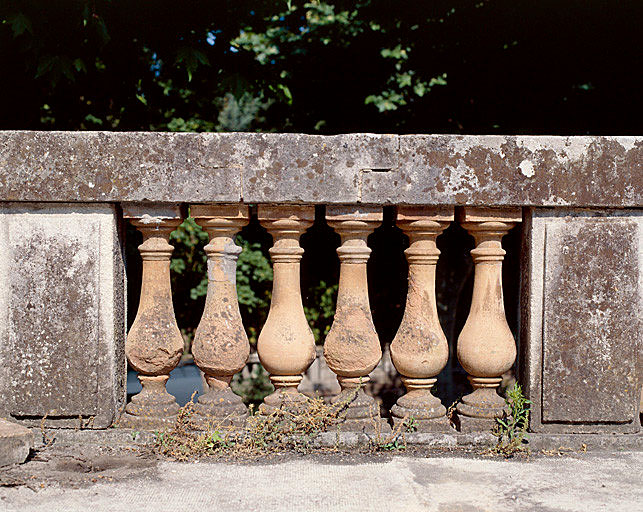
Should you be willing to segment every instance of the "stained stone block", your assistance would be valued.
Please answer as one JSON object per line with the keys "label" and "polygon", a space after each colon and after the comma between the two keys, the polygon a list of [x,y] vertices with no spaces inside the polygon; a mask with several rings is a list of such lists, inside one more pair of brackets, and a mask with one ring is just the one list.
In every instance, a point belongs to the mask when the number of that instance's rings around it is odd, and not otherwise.
{"label": "stained stone block", "polygon": [[247,203],[383,204],[436,205],[611,207],[640,207],[643,201],[643,137],[549,136],[349,134],[326,136],[291,133],[213,133],[0,131],[0,200],[5,201],[231,203],[241,200]]}
{"label": "stained stone block", "polygon": [[116,210],[110,205],[4,203],[0,208],[0,353],[0,415],[9,416],[26,424],[37,424],[47,414],[47,425],[94,428],[104,428],[110,425],[125,402],[125,368],[124,345],[125,319],[124,270]]}
{"label": "stained stone block", "polygon": [[643,211],[611,211],[555,210],[535,209],[528,216],[525,232],[523,291],[523,341],[528,392],[532,401],[532,430],[547,432],[635,432],[639,430],[640,375],[637,377],[643,330]]}
{"label": "stained stone block", "polygon": [[397,166],[398,139],[395,135],[352,134],[329,136],[316,136],[297,134],[261,134],[256,140],[248,141],[249,150],[241,150],[237,156],[238,164],[244,168],[243,179],[243,201],[250,203],[256,202],[295,203],[350,203],[361,202],[361,183],[364,176],[374,173],[385,172]]}

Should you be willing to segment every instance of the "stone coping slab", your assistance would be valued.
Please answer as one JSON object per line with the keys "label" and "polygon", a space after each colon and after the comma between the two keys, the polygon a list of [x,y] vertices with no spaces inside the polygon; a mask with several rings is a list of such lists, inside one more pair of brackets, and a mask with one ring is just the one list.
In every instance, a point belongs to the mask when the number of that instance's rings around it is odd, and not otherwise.
{"label": "stone coping slab", "polygon": [[216,202],[342,204],[373,204],[518,206],[643,207],[643,137],[556,136],[387,135],[353,134],[328,136],[297,134],[0,131],[0,201],[129,202],[211,203]]}

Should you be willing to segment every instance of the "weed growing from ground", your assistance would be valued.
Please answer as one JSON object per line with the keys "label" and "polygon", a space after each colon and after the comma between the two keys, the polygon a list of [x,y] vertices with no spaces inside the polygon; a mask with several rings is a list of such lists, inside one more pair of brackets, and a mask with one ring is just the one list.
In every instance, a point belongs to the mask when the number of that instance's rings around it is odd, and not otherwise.
{"label": "weed growing from ground", "polygon": [[395,436],[393,439],[385,443],[379,445],[377,448],[380,451],[385,451],[406,450],[406,443],[404,439],[400,439],[400,436]]}
{"label": "weed growing from ground", "polygon": [[508,416],[506,412],[502,418],[497,418],[497,424],[493,432],[497,439],[497,444],[494,451],[505,456],[511,456],[518,452],[528,450],[525,445],[526,441],[526,435],[528,426],[531,402],[525,398],[520,385],[516,384],[507,392],[506,401],[509,411]]}
{"label": "weed growing from ground", "polygon": [[406,431],[407,432],[411,433],[417,431],[418,426],[417,422],[413,416],[409,416],[404,422],[404,427]]}
{"label": "weed growing from ground", "polygon": [[[342,401],[330,405],[320,397],[309,399],[304,406],[298,405],[295,409],[281,408],[270,414],[258,414],[251,403],[249,416],[242,426],[234,426],[224,419],[209,418],[205,423],[203,417],[195,414],[193,399],[180,409],[175,424],[171,430],[155,432],[155,451],[173,459],[183,461],[209,457],[229,459],[253,459],[287,451],[305,453],[323,449],[317,441],[317,436],[324,432],[337,432],[337,443],[329,449],[337,450],[340,439],[339,435],[346,410],[359,391],[359,386]],[[407,445],[403,434],[417,428],[415,418],[408,418],[397,425],[389,435],[382,431],[382,418],[373,418],[374,433],[370,440],[370,449],[374,451],[404,450]]]}

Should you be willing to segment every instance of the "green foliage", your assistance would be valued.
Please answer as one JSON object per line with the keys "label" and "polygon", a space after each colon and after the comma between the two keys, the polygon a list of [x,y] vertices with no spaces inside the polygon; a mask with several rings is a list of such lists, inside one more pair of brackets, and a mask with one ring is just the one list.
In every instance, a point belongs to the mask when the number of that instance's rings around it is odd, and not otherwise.
{"label": "green foliage", "polygon": [[192,77],[198,66],[201,65],[209,66],[209,61],[206,55],[202,52],[190,46],[183,46],[177,49],[175,61],[177,65],[184,65],[188,77],[188,81],[192,81]]}
{"label": "green foliage", "polygon": [[231,387],[235,393],[242,397],[245,404],[248,405],[257,406],[262,403],[265,397],[274,391],[274,387],[270,382],[268,374],[260,364],[255,364],[251,371],[249,378],[245,378],[239,373],[235,375],[231,383]]}
{"label": "green foliage", "polygon": [[197,447],[206,452],[215,451],[221,449],[228,449],[234,447],[235,441],[228,438],[225,433],[218,430],[208,430],[203,435],[198,438],[198,443]]}
{"label": "green foliage", "polygon": [[256,344],[260,330],[264,323],[267,316],[270,302],[273,276],[272,267],[266,254],[267,249],[257,242],[248,242],[238,235],[237,240],[244,249],[240,255],[237,265],[237,293],[241,311],[250,342]]}
{"label": "green foliage", "polygon": [[407,433],[408,432],[413,432],[417,431],[418,427],[417,420],[413,417],[411,416],[404,421],[404,427]]}
{"label": "green foliage", "polygon": [[239,98],[230,93],[226,93],[222,100],[219,114],[217,119],[218,123],[216,127],[217,131],[225,131],[229,132],[240,131],[247,131],[256,119],[261,119],[258,114],[267,109],[273,100],[263,101],[263,93],[256,97],[245,91]]}
{"label": "green foliage", "polygon": [[506,456],[510,456],[524,449],[523,442],[524,444],[529,422],[530,406],[531,402],[525,398],[520,385],[516,383],[512,388],[507,391],[506,402],[509,409],[509,415],[505,414],[502,418],[497,418],[497,425],[493,433],[498,439],[496,451]]}
{"label": "green foliage", "polygon": [[338,285],[329,285],[323,280],[316,285],[309,289],[306,294],[312,306],[305,306],[304,309],[305,314],[318,344],[322,344],[325,337],[329,332],[334,316]]}
{"label": "green foliage", "polygon": [[171,243],[175,247],[170,265],[170,269],[173,275],[173,283],[177,288],[180,281],[189,280],[193,282],[196,276],[202,276],[197,285],[189,289],[190,299],[195,300],[207,293],[207,259],[203,247],[208,243],[208,234],[197,225],[192,217],[188,217],[170,236]]}
{"label": "green foliage", "polygon": [[[189,345],[199,321],[208,287],[207,270],[207,259],[204,248],[208,241],[208,235],[190,216],[172,233],[170,239],[175,248],[170,266],[172,279],[173,297],[178,321]],[[242,235],[238,235],[235,242],[243,248],[237,263],[237,293],[242,316],[250,342],[256,344],[260,330],[266,320],[270,304],[273,274],[272,267],[267,254],[268,248],[259,243],[246,240]],[[329,286],[323,280],[304,291],[312,305],[304,308],[317,342],[322,343],[331,326],[334,315],[337,290],[338,284]],[[259,387],[262,393],[265,386],[255,383],[250,387]]]}
{"label": "green foliage", "polygon": [[[0,111],[0,128],[207,131],[388,132],[437,132],[584,133],[592,130],[613,133],[640,132],[641,107],[631,105],[643,83],[631,70],[642,4],[624,2],[610,8],[608,29],[603,6],[596,2],[555,5],[536,1],[517,8],[511,0],[441,0],[405,3],[403,8],[388,0],[251,0],[219,0],[215,2],[176,2],[157,0],[151,10],[146,3],[123,0],[80,0],[61,4],[47,0],[7,0],[0,3],[0,65],[6,77]],[[629,116],[613,116],[615,111],[631,112]]]}
{"label": "green foliage", "polygon": [[406,443],[399,436],[395,436],[394,438],[377,446],[377,449],[383,451],[389,451],[406,450]]}

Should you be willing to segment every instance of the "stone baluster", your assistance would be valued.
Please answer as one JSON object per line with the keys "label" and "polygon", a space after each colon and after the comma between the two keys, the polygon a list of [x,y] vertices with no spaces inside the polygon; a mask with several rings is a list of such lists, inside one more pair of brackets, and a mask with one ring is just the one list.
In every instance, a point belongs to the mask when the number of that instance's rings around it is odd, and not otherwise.
{"label": "stone baluster", "polygon": [[249,219],[247,205],[193,205],[190,212],[197,223],[208,233],[210,241],[204,248],[208,258],[208,284],[205,308],[194,338],[192,349],[195,362],[204,373],[208,388],[200,397],[195,408],[197,422],[213,423],[219,425],[241,425],[247,416],[248,412],[240,397],[233,392],[229,385],[233,376],[244,368],[249,357],[250,347],[242,322],[237,296],[236,281],[237,260],[243,249],[235,244],[234,238],[241,227],[247,224]]}
{"label": "stone baluster", "polygon": [[132,205],[124,207],[124,215],[143,235],[143,242],[138,248],[143,261],[140,301],[136,317],[127,337],[125,351],[130,364],[137,372],[143,390],[132,398],[119,422],[119,426],[135,428],[157,428],[172,425],[179,408],[173,396],[166,391],[166,384],[170,373],[180,361],[184,348],[184,341],[177,325],[173,308],[170,278],[170,258],[174,248],[169,242],[170,233],[180,225],[183,219],[180,209],[176,207]]}
{"label": "stone baluster", "polygon": [[390,348],[392,360],[408,392],[400,398],[391,410],[395,425],[413,417],[417,430],[428,432],[450,431],[451,427],[446,416],[446,409],[430,391],[437,380],[437,376],[447,363],[449,354],[448,344],[439,321],[435,293],[436,267],[440,253],[436,245],[436,239],[454,218],[452,208],[431,209],[407,207],[398,207],[397,224],[409,238],[410,246],[405,252],[408,262],[408,289],[404,316]]}
{"label": "stone baluster", "polygon": [[308,403],[308,398],[297,390],[303,374],[315,359],[315,339],[304,313],[300,285],[300,261],[304,251],[299,244],[300,235],[314,222],[314,206],[286,206],[280,207],[260,206],[258,213],[259,221],[273,237],[273,247],[269,250],[273,265],[273,288],[269,314],[258,338],[257,351],[262,365],[270,375],[270,380],[277,390],[266,398],[260,409],[261,413],[269,414],[282,407],[294,411]]}
{"label": "stone baluster", "polygon": [[502,238],[514,225],[522,220],[521,209],[493,209],[465,207],[458,215],[458,221],[475,239],[476,247],[471,252],[475,266],[474,287],[469,315],[457,343],[457,355],[462,366],[468,374],[468,378],[473,388],[473,392],[463,397],[457,408],[461,431],[490,430],[495,424],[494,418],[501,417],[505,411],[505,401],[497,394],[497,389],[502,380],[502,375],[512,367],[516,356],[516,345],[505,316],[502,282],[502,263],[505,254],[501,242]]}
{"label": "stone baluster", "polygon": [[342,391],[333,399],[333,403],[347,403],[343,428],[355,431],[371,431],[381,429],[384,424],[380,419],[379,406],[372,397],[365,393],[364,386],[370,379],[369,374],[376,367],[382,356],[379,339],[373,323],[369,302],[367,278],[367,264],[371,251],[367,244],[367,237],[383,219],[382,210],[378,208],[333,206],[328,208],[326,217],[328,224],[338,232],[341,238],[341,245],[337,250],[340,261],[340,276],[336,310],[333,322],[324,344],[324,356],[328,366],[336,375]]}

